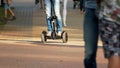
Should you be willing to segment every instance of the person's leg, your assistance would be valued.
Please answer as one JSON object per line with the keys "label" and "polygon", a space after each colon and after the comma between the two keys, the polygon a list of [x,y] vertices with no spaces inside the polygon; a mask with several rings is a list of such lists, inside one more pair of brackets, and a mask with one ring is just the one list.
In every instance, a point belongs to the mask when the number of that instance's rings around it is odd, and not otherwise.
{"label": "person's leg", "polygon": [[67,0],[64,0],[63,9],[63,22],[64,26],[67,26],[66,22],[67,12]]}
{"label": "person's leg", "polygon": [[9,7],[8,10],[12,16],[12,19],[10,20],[15,20],[16,18],[14,13],[12,9]]}
{"label": "person's leg", "polygon": [[99,32],[100,30],[100,35],[103,45],[104,54],[105,58],[109,59],[108,60],[108,68],[120,68],[120,30],[119,32],[120,28],[119,29],[120,25],[115,22],[104,19],[101,19],[99,25],[99,30],[100,28]]}
{"label": "person's leg", "polygon": [[54,0],[54,8],[55,14],[57,18],[57,23],[56,21],[57,28],[58,33],[59,31],[62,32],[62,21],[60,13],[60,0]]}
{"label": "person's leg", "polygon": [[84,23],[83,27],[84,25],[83,29],[84,28],[83,32],[84,30],[84,35],[85,49],[85,53],[84,64],[85,68],[97,68],[96,63],[96,54],[97,50],[98,36],[98,21],[96,16],[95,15],[95,9],[92,9],[86,8],[86,10],[84,18]]}
{"label": "person's leg", "polygon": [[75,0],[74,7],[75,8],[77,8],[77,4],[78,4],[77,0]]}
{"label": "person's leg", "polygon": [[84,1],[82,0],[80,0],[80,10],[82,11],[86,10],[84,8]]}
{"label": "person's leg", "polygon": [[4,9],[4,18],[8,19],[7,18],[7,14],[8,14],[6,9]]}
{"label": "person's leg", "polygon": [[4,18],[7,19],[8,11],[7,13],[8,7],[8,6],[5,2],[4,7]]}
{"label": "person's leg", "polygon": [[51,31],[52,33],[52,30],[50,18],[52,14],[52,11],[51,4],[50,0],[44,0],[45,6],[46,15],[46,19],[47,23],[48,31]]}
{"label": "person's leg", "polygon": [[1,0],[1,5],[0,6],[3,7],[4,5],[3,0]]}
{"label": "person's leg", "polygon": [[7,18],[7,13],[8,15],[7,11],[8,10],[4,8],[4,18]]}
{"label": "person's leg", "polygon": [[120,68],[120,57],[118,56],[113,56],[109,58],[108,59],[108,68]]}
{"label": "person's leg", "polygon": [[43,9],[43,0],[40,0],[40,8]]}
{"label": "person's leg", "polygon": [[77,1],[73,0],[73,9],[75,9],[77,4]]}
{"label": "person's leg", "polygon": [[11,15],[14,16],[15,16],[15,15],[12,9],[10,8],[8,9]]}
{"label": "person's leg", "polygon": [[80,0],[77,0],[77,4],[78,8],[77,6],[78,10],[80,7]]}

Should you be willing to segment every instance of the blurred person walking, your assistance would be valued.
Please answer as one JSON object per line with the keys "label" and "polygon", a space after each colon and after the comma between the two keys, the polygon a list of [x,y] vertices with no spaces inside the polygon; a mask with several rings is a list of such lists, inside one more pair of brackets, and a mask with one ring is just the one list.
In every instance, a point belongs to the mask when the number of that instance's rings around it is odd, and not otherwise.
{"label": "blurred person walking", "polygon": [[11,21],[12,20],[15,20],[16,18],[14,13],[10,6],[11,2],[11,0],[3,0],[4,6],[4,19],[7,20],[8,20],[8,11],[9,11],[12,17]]}
{"label": "blurred person walking", "polygon": [[106,57],[108,60],[108,68],[120,68],[120,0],[96,0],[99,6],[100,6],[99,9],[100,7],[99,12],[99,17],[100,23],[99,21],[100,36],[103,43],[103,47],[105,59]]}

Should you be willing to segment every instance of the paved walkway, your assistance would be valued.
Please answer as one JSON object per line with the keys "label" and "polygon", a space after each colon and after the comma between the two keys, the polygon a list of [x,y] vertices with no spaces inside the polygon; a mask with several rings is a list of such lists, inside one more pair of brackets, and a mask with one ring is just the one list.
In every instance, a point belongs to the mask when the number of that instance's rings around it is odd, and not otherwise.
{"label": "paved walkway", "polygon": [[[47,30],[45,16],[45,12],[39,8],[39,5],[34,6],[34,1],[32,0],[13,0],[13,6],[15,7],[14,11],[16,15],[17,19],[14,21],[9,21],[4,27],[0,34],[1,43],[2,42],[13,42],[14,44],[14,41],[37,41],[41,43],[41,33],[43,30]],[[62,43],[62,40],[48,40],[48,43],[46,44],[55,44],[72,45],[84,45],[83,40],[82,24],[83,18],[83,14],[80,14],[79,9],[72,9],[72,0],[68,0],[68,9],[67,24],[68,26],[67,27],[63,27],[63,30],[67,31],[69,38],[68,43]],[[5,40],[7,41],[4,41]]]}

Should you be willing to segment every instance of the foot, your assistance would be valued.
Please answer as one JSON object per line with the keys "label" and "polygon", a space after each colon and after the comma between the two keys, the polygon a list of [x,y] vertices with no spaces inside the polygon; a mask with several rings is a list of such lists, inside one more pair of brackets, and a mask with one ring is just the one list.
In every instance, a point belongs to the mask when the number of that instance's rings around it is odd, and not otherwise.
{"label": "foot", "polygon": [[67,26],[66,22],[63,22],[63,26],[67,27],[65,26]]}
{"label": "foot", "polygon": [[6,17],[2,18],[6,21],[8,20]]}
{"label": "foot", "polygon": [[61,36],[62,32],[60,31],[58,31],[57,35],[60,36]]}
{"label": "foot", "polygon": [[14,15],[12,19],[11,18],[12,21],[17,19],[16,18]]}

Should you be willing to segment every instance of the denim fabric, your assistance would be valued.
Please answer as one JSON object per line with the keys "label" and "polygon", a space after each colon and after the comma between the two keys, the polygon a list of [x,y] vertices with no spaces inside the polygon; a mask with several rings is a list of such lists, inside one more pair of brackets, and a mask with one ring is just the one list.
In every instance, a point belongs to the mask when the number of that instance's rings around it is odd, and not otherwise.
{"label": "denim fabric", "polygon": [[85,0],[85,8],[91,8],[96,9],[97,7],[96,0]]}
{"label": "denim fabric", "polygon": [[6,3],[4,3],[4,9],[6,10],[10,8],[10,6]]}
{"label": "denim fabric", "polygon": [[49,18],[54,14],[52,14],[54,9],[54,12],[57,18],[56,23],[57,31],[62,31],[62,21],[60,13],[60,0],[44,0],[45,4],[45,8],[46,14],[47,18],[46,16],[47,20],[48,31],[53,31],[51,26],[52,26],[51,22]]}
{"label": "denim fabric", "polygon": [[98,28],[98,19],[95,13],[97,11],[95,9],[87,8],[85,8],[84,25],[83,23],[84,28],[83,32],[84,30],[84,35],[85,49],[85,53],[84,64],[85,68],[96,68],[96,54],[97,50],[98,36],[98,31],[99,33]]}

